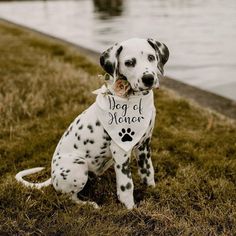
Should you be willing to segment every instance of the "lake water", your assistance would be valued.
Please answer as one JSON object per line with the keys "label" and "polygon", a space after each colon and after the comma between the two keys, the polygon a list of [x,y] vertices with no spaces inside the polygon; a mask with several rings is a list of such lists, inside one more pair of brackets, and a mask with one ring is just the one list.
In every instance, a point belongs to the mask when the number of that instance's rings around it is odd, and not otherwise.
{"label": "lake water", "polygon": [[178,80],[227,97],[236,100],[236,0],[230,0],[153,0],[79,0],[75,1],[42,1],[0,2],[0,17],[28,26],[94,50],[100,52],[104,50],[115,42],[124,40],[133,37],[138,37],[153,38],[163,42],[167,45],[170,51],[170,58],[166,70],[166,74]]}

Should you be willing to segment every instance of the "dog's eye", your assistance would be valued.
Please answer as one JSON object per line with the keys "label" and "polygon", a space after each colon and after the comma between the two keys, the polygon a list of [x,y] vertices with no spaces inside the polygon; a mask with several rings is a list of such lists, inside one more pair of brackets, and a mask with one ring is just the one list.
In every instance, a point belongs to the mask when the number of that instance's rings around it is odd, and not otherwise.
{"label": "dog's eye", "polygon": [[148,60],[151,62],[155,60],[155,56],[150,54],[149,56],[148,54]]}
{"label": "dog's eye", "polygon": [[131,60],[129,60],[125,61],[125,65],[128,67],[134,67],[136,63],[136,59],[134,58]]}
{"label": "dog's eye", "polygon": [[125,64],[127,67],[131,67],[133,65],[132,61],[126,61]]}

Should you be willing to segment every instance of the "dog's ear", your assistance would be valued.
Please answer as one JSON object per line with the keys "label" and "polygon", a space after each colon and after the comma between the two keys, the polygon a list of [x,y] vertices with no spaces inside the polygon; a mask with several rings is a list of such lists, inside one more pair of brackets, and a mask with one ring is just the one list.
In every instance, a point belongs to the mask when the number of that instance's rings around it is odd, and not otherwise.
{"label": "dog's ear", "polygon": [[158,67],[162,74],[164,73],[164,69],[163,68],[166,62],[168,61],[169,57],[169,51],[167,47],[164,43],[161,43],[153,39],[147,39],[148,42],[151,46],[156,52],[159,57],[159,60]]}
{"label": "dog's ear", "polygon": [[116,44],[109,48],[101,54],[100,59],[100,64],[105,71],[113,77],[114,77],[115,73],[116,75],[118,64],[118,59],[119,55],[121,52],[123,48],[121,45],[117,44]]}

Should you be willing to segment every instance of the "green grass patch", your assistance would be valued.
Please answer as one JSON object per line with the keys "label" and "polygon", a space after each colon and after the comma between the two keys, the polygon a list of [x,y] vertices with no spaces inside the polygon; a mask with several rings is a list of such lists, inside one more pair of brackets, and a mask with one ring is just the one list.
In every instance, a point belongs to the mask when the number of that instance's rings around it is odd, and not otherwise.
{"label": "green grass patch", "polygon": [[102,207],[99,211],[87,206],[76,205],[69,200],[68,196],[55,192],[51,186],[41,191],[27,188],[15,182],[14,175],[22,169],[45,165],[46,171],[30,177],[31,180],[40,181],[49,177],[51,158],[60,136],[76,116],[94,102],[95,97],[91,92],[102,84],[97,75],[102,72],[100,68],[78,53],[76,48],[17,27],[6,23],[0,22],[0,151],[0,235],[236,235],[236,127],[235,122],[203,108],[199,107],[163,88],[155,93],[155,100],[157,111],[157,120],[152,140],[153,160],[157,186],[153,188],[146,188],[139,183],[135,161],[132,162],[132,173],[135,185],[135,197],[138,207],[131,211],[126,210],[117,200],[116,194],[115,173],[111,167],[102,177],[92,180],[93,186],[87,189],[87,199],[96,200]]}

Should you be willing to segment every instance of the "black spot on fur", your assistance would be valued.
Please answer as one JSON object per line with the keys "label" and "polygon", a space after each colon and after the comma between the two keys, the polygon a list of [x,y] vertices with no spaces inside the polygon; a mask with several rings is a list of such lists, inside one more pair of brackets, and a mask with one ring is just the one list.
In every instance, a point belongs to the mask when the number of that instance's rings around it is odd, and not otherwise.
{"label": "black spot on fur", "polygon": [[146,174],[147,172],[147,170],[143,168],[142,168],[140,172],[143,174]]}
{"label": "black spot on fur", "polygon": [[100,147],[100,149],[106,149],[108,145],[108,144],[109,143],[105,142],[104,141],[103,146]]}
{"label": "black spot on fur", "polygon": [[83,125],[82,124],[81,126],[77,128],[80,130],[83,128]]}
{"label": "black spot on fur", "polygon": [[131,172],[129,163],[129,159],[128,158],[126,162],[122,164],[122,169],[121,170],[123,174],[127,175],[128,178],[131,178]]}
{"label": "black spot on fur", "polygon": [[100,126],[101,124],[99,120],[96,121],[96,126]]}
{"label": "black spot on fur", "polygon": [[78,147],[75,143],[74,145],[74,148],[77,149],[78,149]]}
{"label": "black spot on fur", "polygon": [[116,56],[117,57],[118,57],[123,49],[123,46],[121,46],[117,49]]}
{"label": "black spot on fur", "polygon": [[146,157],[145,153],[141,153],[138,158],[138,163],[139,167],[143,168],[141,167],[143,167],[145,163],[145,159]]}
{"label": "black spot on fur", "polygon": [[64,178],[62,179],[66,180],[67,175],[63,172],[60,173],[60,175]]}
{"label": "black spot on fur", "polygon": [[104,65],[103,67],[106,72],[111,75],[113,75],[115,68],[115,64],[113,63],[109,60],[107,60]]}
{"label": "black spot on fur", "polygon": [[86,158],[90,158],[92,157],[88,154],[86,154],[85,156]]}
{"label": "black spot on fur", "polygon": [[92,125],[88,125],[87,128],[91,131],[89,132],[93,133],[93,129]]}
{"label": "black spot on fur", "polygon": [[132,184],[129,182],[128,184],[127,182],[126,189],[131,189],[132,188]]}
{"label": "black spot on fur", "polygon": [[147,138],[138,149],[141,151],[144,151],[146,148],[148,151],[150,143],[150,138]]}
{"label": "black spot on fur", "polygon": [[122,192],[123,191],[124,192],[126,188],[124,188],[126,187],[122,185],[120,187]]}
{"label": "black spot on fur", "polygon": [[149,127],[150,126],[152,122],[152,118],[149,123]]}

